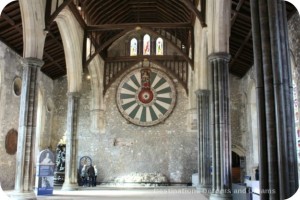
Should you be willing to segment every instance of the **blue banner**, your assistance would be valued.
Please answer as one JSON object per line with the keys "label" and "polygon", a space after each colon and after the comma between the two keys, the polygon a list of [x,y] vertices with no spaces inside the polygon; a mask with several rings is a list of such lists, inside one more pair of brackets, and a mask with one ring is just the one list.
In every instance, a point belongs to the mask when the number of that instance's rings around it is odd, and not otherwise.
{"label": "blue banner", "polygon": [[36,184],[35,182],[36,190],[36,194],[39,195],[51,195],[53,194],[54,184],[54,171],[55,167],[54,158],[54,154],[48,149],[41,151],[39,157],[39,163],[37,164],[36,171]]}

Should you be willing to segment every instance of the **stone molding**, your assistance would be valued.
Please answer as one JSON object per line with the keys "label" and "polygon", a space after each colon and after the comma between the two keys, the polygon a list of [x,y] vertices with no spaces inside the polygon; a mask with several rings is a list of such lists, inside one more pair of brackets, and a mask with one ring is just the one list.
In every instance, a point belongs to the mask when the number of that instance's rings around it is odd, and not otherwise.
{"label": "stone molding", "polygon": [[206,95],[206,96],[210,95],[210,90],[202,89],[198,89],[200,90],[196,90],[195,93],[198,97],[199,96]]}
{"label": "stone molding", "polygon": [[68,92],[67,95],[69,97],[80,98],[81,94],[80,92]]}
{"label": "stone molding", "polygon": [[24,58],[21,60],[21,64],[24,66],[35,67],[42,67],[44,65],[44,61],[40,59],[31,57],[27,57],[29,58]]}
{"label": "stone molding", "polygon": [[215,53],[211,53],[208,57],[208,61],[210,61],[210,62],[214,60],[217,60],[222,59],[228,61],[230,60],[231,56],[229,53],[225,52],[219,52]]}

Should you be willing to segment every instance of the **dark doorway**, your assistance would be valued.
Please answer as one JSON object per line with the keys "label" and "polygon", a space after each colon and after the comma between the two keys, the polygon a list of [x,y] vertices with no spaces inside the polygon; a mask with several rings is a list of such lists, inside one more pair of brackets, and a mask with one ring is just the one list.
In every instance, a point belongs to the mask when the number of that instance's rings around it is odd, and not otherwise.
{"label": "dark doorway", "polygon": [[241,181],[241,173],[240,160],[240,156],[234,152],[232,152],[232,182],[235,183],[240,183]]}

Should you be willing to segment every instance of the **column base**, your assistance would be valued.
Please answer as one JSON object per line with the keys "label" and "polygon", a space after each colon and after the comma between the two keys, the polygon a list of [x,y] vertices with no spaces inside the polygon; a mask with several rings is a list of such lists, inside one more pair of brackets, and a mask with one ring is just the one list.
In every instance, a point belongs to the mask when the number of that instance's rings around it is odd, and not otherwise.
{"label": "column base", "polygon": [[35,195],[34,191],[28,192],[19,192],[15,191],[13,192],[8,195],[11,200],[37,200],[36,193]]}
{"label": "column base", "polygon": [[67,191],[71,191],[78,190],[78,184],[76,183],[66,183],[66,181],[63,185],[61,190]]}
{"label": "column base", "polygon": [[209,200],[232,200],[232,194],[224,194],[224,193],[222,194],[218,193],[220,194],[216,193],[212,193],[209,198]]}

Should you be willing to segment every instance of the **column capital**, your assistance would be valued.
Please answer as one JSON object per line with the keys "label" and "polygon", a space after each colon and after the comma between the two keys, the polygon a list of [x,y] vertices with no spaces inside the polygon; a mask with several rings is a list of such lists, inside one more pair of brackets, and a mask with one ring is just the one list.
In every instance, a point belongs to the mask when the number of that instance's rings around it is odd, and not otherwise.
{"label": "column capital", "polygon": [[215,53],[210,53],[212,54],[208,55],[208,59],[209,61],[221,59],[229,61],[231,57],[231,55],[229,53],[225,52],[219,52]]}
{"label": "column capital", "polygon": [[33,66],[38,67],[42,67],[44,65],[44,61],[40,59],[31,57],[27,58],[23,58],[21,62],[22,62],[22,65],[30,66],[31,67],[35,67]]}
{"label": "column capital", "polygon": [[70,97],[75,97],[79,98],[81,95],[81,93],[79,92],[67,92],[67,96]]}
{"label": "column capital", "polygon": [[210,90],[204,89],[198,89],[200,90],[196,90],[195,93],[197,96],[205,96],[203,95],[208,96],[209,96],[210,92]]}

